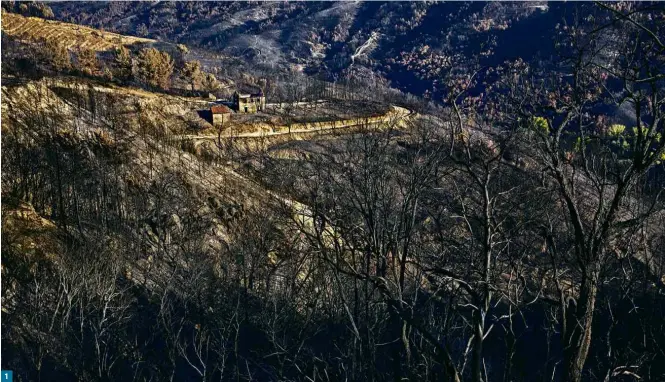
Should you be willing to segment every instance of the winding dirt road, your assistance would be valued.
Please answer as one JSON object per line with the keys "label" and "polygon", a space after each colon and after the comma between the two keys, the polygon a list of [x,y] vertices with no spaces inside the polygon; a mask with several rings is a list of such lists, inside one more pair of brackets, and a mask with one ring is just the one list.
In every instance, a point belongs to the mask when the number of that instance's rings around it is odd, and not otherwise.
{"label": "winding dirt road", "polygon": [[[245,132],[236,134],[228,133],[222,133],[221,138],[248,138],[269,137],[281,135],[327,131],[356,127],[366,125],[371,125],[394,122],[399,123],[412,116],[414,112],[408,109],[398,106],[392,105],[390,111],[383,116],[371,118],[370,117],[319,123],[318,126],[303,128],[284,126],[271,127],[273,131],[260,130],[251,132]],[[215,134],[211,135],[186,134],[178,137],[183,140],[215,140],[221,137]]]}

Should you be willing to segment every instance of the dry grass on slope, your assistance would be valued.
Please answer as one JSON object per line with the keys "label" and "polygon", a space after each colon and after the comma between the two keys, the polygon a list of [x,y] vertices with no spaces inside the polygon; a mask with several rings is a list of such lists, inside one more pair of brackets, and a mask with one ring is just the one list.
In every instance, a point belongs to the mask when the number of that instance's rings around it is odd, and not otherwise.
{"label": "dry grass on slope", "polygon": [[155,43],[155,40],[117,34],[78,25],[33,17],[27,17],[20,15],[3,11],[2,12],[2,31],[8,35],[28,40],[37,40],[42,38],[59,42],[64,43],[67,48],[85,48],[97,51],[103,51],[112,50],[122,45],[129,45],[137,43]]}
{"label": "dry grass on slope", "polygon": [[4,196],[2,206],[2,227],[3,235],[7,235],[6,243],[14,249],[20,250],[27,255],[40,257],[43,256],[50,258],[57,248],[57,244],[53,241],[53,233],[56,227],[53,222],[42,217],[36,212],[31,204],[16,200],[8,196]]}
{"label": "dry grass on slope", "polygon": [[[176,139],[178,132],[187,128],[194,118],[190,109],[200,107],[198,100],[179,97],[161,96],[143,91],[139,92],[131,89],[79,82],[60,80],[41,80],[10,88],[2,87],[2,101],[3,133],[17,129],[23,131],[38,131],[42,135],[54,134],[58,137],[67,137],[72,146],[87,145],[91,147],[100,146],[100,137],[107,139],[110,146],[123,144],[123,161],[126,165],[126,177],[142,187],[152,180],[169,173],[179,173],[200,195],[212,195],[233,204],[261,204],[272,198],[257,184],[235,173],[232,169],[214,162],[209,163],[182,150],[180,140]],[[54,132],[44,131],[39,127],[29,128],[28,123],[57,115],[57,128]],[[88,98],[92,93],[97,97],[96,116],[88,110]],[[112,102],[114,111],[107,110]],[[113,124],[109,119],[114,116],[116,120]],[[81,101],[82,111],[77,105]]]}
{"label": "dry grass on slope", "polygon": [[[19,286],[18,281],[27,274],[35,273],[40,264],[54,260],[57,253],[62,251],[61,243],[56,236],[57,228],[53,222],[42,217],[37,213],[31,204],[17,200],[3,194],[2,207],[3,262],[2,266],[3,288],[3,301],[2,312],[7,313]],[[21,260],[17,263],[6,261],[6,253],[14,253],[19,254]]]}
{"label": "dry grass on slope", "polygon": [[[3,110],[3,146],[13,133],[16,141],[30,143],[32,149],[39,151],[39,143],[52,139],[64,145],[66,153],[76,153],[77,166],[85,164],[90,173],[96,174],[113,170],[117,176],[109,177],[117,181],[110,186],[120,191],[117,195],[125,198],[122,204],[126,212],[123,223],[142,224],[157,213],[155,192],[165,192],[161,197],[162,209],[178,220],[193,221],[207,228],[203,235],[200,250],[209,253],[218,253],[228,239],[228,227],[246,211],[252,209],[272,208],[279,200],[257,183],[245,178],[228,167],[214,162],[208,163],[181,150],[179,141],[170,141],[170,132],[183,122],[182,114],[187,105],[172,105],[165,107],[162,99],[121,93],[122,89],[106,89],[72,85],[68,87],[59,82],[36,81],[10,88],[3,88],[2,106]],[[8,210],[3,196],[3,237],[14,234],[16,245],[12,246],[18,254],[49,253],[41,258],[51,259],[63,250],[56,250],[58,229],[49,221],[45,220],[30,206],[17,203],[18,207]],[[158,266],[155,260],[143,258],[128,266],[135,280],[148,280],[148,270]],[[100,95],[95,118],[89,110],[77,111],[77,93],[84,95],[96,94]],[[89,237],[98,237],[98,224],[84,212],[80,226],[73,231],[82,230]],[[122,227],[144,237],[143,242],[156,247],[154,236],[132,226]],[[101,112],[102,103],[113,100],[117,122],[111,123],[109,114]],[[49,129],[40,122],[49,123],[52,114],[58,115],[57,129]],[[91,196],[95,194],[95,182],[91,182]],[[84,170],[78,166],[74,174],[82,174]],[[14,272],[8,264],[3,272]],[[178,197],[168,196],[177,189]],[[134,197],[141,200],[138,210]],[[115,97],[111,98],[100,97],[109,93]],[[164,133],[154,133],[157,128]]]}

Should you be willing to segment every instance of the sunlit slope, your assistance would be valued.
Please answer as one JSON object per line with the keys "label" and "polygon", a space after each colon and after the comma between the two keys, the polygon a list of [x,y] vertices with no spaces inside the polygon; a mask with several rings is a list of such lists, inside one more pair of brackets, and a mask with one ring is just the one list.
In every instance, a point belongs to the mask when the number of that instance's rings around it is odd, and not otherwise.
{"label": "sunlit slope", "polygon": [[129,45],[139,43],[152,43],[156,42],[155,40],[131,36],[127,36],[103,31],[79,25],[33,17],[27,17],[20,15],[2,11],[2,31],[8,35],[29,40],[35,40],[44,39],[58,42],[64,44],[68,48],[81,48],[102,51],[112,50],[121,45]]}

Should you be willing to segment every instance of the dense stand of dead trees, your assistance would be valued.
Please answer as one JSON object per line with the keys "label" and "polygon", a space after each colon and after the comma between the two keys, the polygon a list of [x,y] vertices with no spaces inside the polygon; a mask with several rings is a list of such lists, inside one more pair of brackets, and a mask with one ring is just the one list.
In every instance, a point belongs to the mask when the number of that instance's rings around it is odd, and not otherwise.
{"label": "dense stand of dead trees", "polygon": [[[625,8],[600,4],[597,17],[568,26],[559,40],[561,64],[546,75],[518,60],[490,70],[470,64],[443,71],[450,89],[445,111],[393,124],[364,126],[353,133],[321,140],[299,160],[279,160],[261,150],[261,166],[248,173],[279,196],[241,207],[231,200],[239,190],[210,196],[226,185],[194,184],[181,169],[164,171],[162,159],[175,150],[167,134],[136,107],[128,114],[119,99],[82,88],[59,94],[70,101],[68,110],[47,98],[59,93],[37,89],[34,103],[9,103],[3,133],[3,368],[14,369],[19,380],[318,380],[583,381],[660,380],[664,365],[663,204],[661,198],[665,140],[665,49],[662,5],[639,4]],[[295,100],[324,95],[332,89],[313,84],[271,90]],[[21,216],[42,216],[58,227],[20,230]],[[605,115],[607,107],[629,107],[628,119],[612,120]],[[11,215],[29,204],[35,215]]]}

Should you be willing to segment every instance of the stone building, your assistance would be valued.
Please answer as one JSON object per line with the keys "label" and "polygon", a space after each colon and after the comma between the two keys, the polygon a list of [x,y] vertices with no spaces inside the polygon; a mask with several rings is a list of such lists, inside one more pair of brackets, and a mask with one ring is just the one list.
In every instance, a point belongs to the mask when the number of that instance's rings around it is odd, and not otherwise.
{"label": "stone building", "polygon": [[238,113],[255,113],[259,111],[263,111],[265,108],[265,96],[262,91],[254,94],[242,94],[236,91],[233,96],[233,103],[234,107]]}
{"label": "stone building", "polygon": [[221,125],[229,121],[232,113],[232,110],[228,107],[224,105],[216,105],[211,107],[212,121],[214,126]]}

